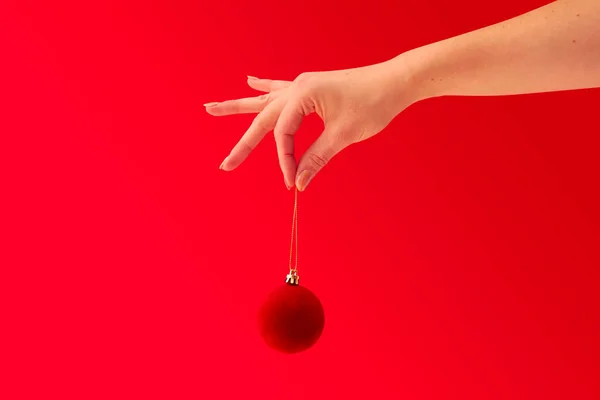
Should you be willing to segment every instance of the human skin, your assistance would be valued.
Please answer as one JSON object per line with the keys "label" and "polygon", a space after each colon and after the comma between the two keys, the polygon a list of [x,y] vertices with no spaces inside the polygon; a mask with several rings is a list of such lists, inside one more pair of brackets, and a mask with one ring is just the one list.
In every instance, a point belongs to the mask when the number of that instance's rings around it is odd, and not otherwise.
{"label": "human skin", "polygon": [[[205,104],[206,111],[213,116],[258,113],[251,125],[220,166],[223,171],[231,171],[238,167],[265,136],[273,130],[276,141],[279,162],[287,189],[296,186],[301,192],[329,161],[344,148],[369,138],[382,131],[395,117],[412,104],[430,98],[444,96],[496,96],[571,90],[600,87],[600,0],[560,0],[500,23],[405,52],[392,59],[374,65],[342,70],[302,73],[293,81],[248,78],[248,86],[265,93],[259,96]],[[316,112],[325,124],[323,132],[297,161],[294,152],[294,136],[304,117]]]}

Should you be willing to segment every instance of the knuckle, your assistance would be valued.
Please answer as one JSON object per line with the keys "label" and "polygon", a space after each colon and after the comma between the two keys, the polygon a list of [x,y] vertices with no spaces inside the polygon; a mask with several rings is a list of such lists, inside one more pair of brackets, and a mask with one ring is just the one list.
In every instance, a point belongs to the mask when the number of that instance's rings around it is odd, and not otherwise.
{"label": "knuckle", "polygon": [[263,103],[268,103],[271,99],[271,93],[266,93],[259,96],[258,97],[259,100]]}
{"label": "knuckle", "polygon": [[319,154],[315,153],[310,153],[309,155],[308,153],[308,158],[309,162],[316,166],[319,169],[323,168],[329,162],[328,158]]}
{"label": "knuckle", "polygon": [[228,112],[237,112],[239,107],[238,106],[237,102],[233,100],[225,100],[227,101],[223,101],[220,105],[221,109]]}
{"label": "knuckle", "polygon": [[298,75],[294,82],[299,85],[305,86],[308,83],[312,82],[314,75],[314,73],[309,72],[305,72]]}
{"label": "knuckle", "polygon": [[288,135],[287,135],[280,129],[277,128],[277,126],[274,130],[273,134],[274,138],[277,143],[283,143],[284,140],[286,140],[286,136],[290,136]]}
{"label": "knuckle", "polygon": [[253,121],[252,123],[253,127],[259,130],[264,130],[269,128],[268,125],[267,121],[260,113]]}
{"label": "knuckle", "polygon": [[274,132],[273,131],[275,139],[277,140],[281,140],[287,136],[294,136],[285,130],[287,129],[285,128],[279,124],[278,123],[275,127]]}
{"label": "knuckle", "polygon": [[247,140],[246,139],[242,139],[239,143],[243,150],[244,148],[245,152],[250,152],[254,150],[254,146]]}

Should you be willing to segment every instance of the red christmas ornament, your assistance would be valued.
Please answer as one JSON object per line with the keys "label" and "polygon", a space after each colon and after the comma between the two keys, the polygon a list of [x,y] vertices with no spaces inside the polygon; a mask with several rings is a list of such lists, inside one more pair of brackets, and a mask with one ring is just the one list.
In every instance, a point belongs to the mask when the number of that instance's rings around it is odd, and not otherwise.
{"label": "red christmas ornament", "polygon": [[284,285],[271,292],[266,301],[260,309],[258,318],[260,334],[268,346],[281,352],[290,354],[306,350],[316,343],[324,330],[324,311],[320,301],[315,294],[308,289],[298,285],[297,275],[293,269],[288,276],[288,282]]}
{"label": "red christmas ornament", "polygon": [[[298,259],[298,230],[297,226],[298,202],[298,193],[296,189],[292,230],[292,237],[290,251],[290,271],[286,278],[286,284],[274,290],[268,297],[266,301],[259,310],[258,317],[259,332],[268,346],[280,352],[291,354],[306,350],[315,344],[322,334],[324,327],[324,311],[320,301],[314,293],[303,287],[299,286],[299,279],[297,271]],[[296,257],[295,267],[292,268],[292,258],[295,243]]]}

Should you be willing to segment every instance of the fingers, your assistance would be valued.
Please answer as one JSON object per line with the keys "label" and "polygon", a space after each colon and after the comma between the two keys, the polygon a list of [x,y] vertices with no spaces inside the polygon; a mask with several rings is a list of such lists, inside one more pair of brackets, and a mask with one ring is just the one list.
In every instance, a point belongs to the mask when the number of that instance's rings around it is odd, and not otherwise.
{"label": "fingers", "polygon": [[244,98],[219,102],[215,102],[204,104],[207,112],[214,116],[225,116],[239,114],[257,113],[262,111],[269,103],[281,96],[280,89],[284,89],[290,86],[292,82],[288,81],[277,80],[261,79],[248,76],[248,85],[253,89],[267,93],[256,97]]}
{"label": "fingers", "polygon": [[266,92],[273,92],[282,89],[284,89],[290,86],[292,82],[290,81],[264,79],[262,79],[250,76],[248,76],[248,85],[252,88],[259,91]]}
{"label": "fingers", "polygon": [[343,147],[336,139],[338,135],[333,134],[331,130],[326,129],[308,149],[302,156],[298,164],[296,182],[296,186],[299,191],[304,191],[314,177]]}
{"label": "fingers", "polygon": [[266,135],[268,133],[274,129],[279,114],[283,106],[283,102],[280,100],[271,103],[260,113],[256,117],[249,128],[232,150],[229,156],[225,158],[220,167],[223,171],[230,171],[238,167],[248,156]]}
{"label": "fingers", "polygon": [[271,102],[280,96],[278,93],[269,93],[256,97],[244,98],[220,102],[208,103],[204,105],[208,113],[214,116],[225,116],[237,114],[259,113]]}
{"label": "fingers", "polygon": [[311,112],[312,107],[306,107],[304,103],[310,101],[297,96],[292,96],[285,104],[274,129],[274,134],[276,142],[279,161],[286,185],[289,189],[295,185],[296,165],[296,160],[294,156],[294,135],[300,126],[305,115]]}

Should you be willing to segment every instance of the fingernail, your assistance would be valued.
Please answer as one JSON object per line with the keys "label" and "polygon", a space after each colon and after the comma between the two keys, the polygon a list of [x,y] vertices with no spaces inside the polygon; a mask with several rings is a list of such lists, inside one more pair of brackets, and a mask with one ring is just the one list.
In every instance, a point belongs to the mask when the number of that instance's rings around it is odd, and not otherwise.
{"label": "fingernail", "polygon": [[303,191],[305,190],[309,183],[312,178],[311,174],[308,170],[304,170],[298,177],[297,180],[297,184],[298,190]]}
{"label": "fingernail", "polygon": [[228,161],[228,157],[226,157],[223,161],[219,167],[220,170],[224,170],[224,168],[223,168],[225,163]]}
{"label": "fingernail", "polygon": [[249,76],[249,75],[247,76],[248,80],[256,80],[260,78],[258,78],[253,76]]}
{"label": "fingernail", "polygon": [[219,104],[218,102],[212,102],[204,104],[205,107],[208,108],[213,107]]}

